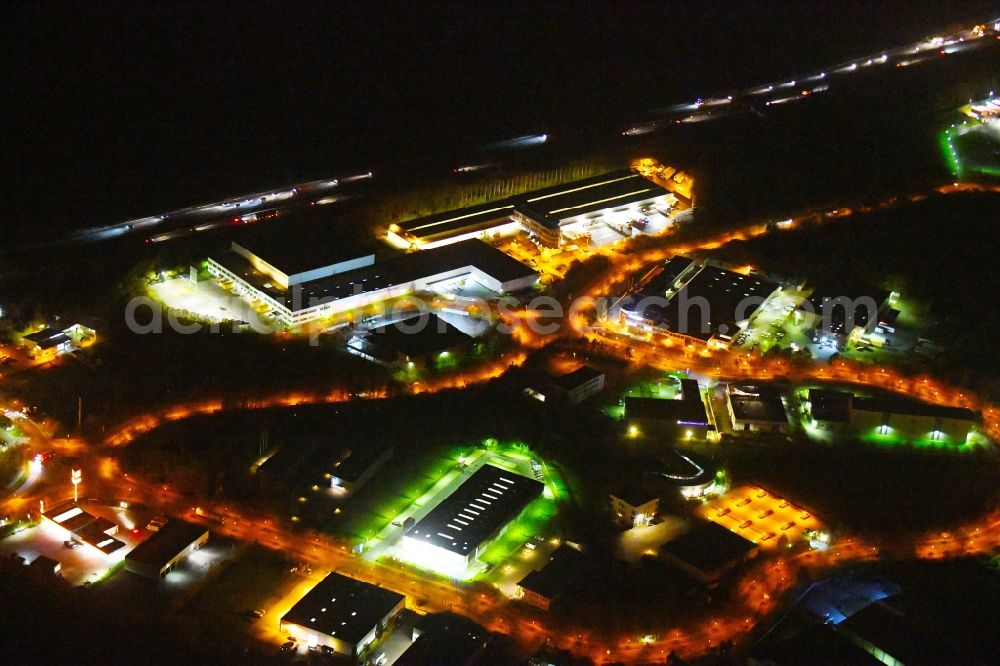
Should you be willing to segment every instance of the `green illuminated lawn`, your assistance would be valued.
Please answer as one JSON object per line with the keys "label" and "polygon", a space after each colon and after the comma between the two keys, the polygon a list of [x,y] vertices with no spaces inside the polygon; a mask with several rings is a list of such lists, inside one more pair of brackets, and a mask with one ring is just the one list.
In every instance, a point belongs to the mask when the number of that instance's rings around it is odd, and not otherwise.
{"label": "green illuminated lawn", "polygon": [[956,179],[966,175],[976,174],[994,177],[1000,176],[1000,165],[994,164],[984,164],[972,162],[961,144],[963,139],[968,142],[970,136],[976,138],[973,134],[975,125],[970,133],[968,124],[946,128],[939,136],[939,145],[947,167]]}

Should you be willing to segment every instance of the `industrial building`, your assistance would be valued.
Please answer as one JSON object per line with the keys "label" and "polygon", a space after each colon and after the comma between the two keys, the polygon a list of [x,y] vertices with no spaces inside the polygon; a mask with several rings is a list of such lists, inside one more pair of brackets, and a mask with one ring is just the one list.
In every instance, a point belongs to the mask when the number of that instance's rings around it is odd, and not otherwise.
{"label": "industrial building", "polygon": [[811,328],[815,336],[827,336],[840,341],[856,341],[873,332],[880,322],[892,322],[899,313],[891,308],[892,292],[876,288],[866,288],[851,290],[841,286],[822,286],[814,289],[809,299],[800,306],[798,311],[803,319],[807,328]]}
{"label": "industrial building", "polygon": [[628,296],[621,305],[622,323],[649,332],[655,332],[675,338],[682,343],[720,348],[728,348],[741,329],[745,328],[752,317],[771,296],[780,289],[779,285],[752,275],[745,275],[713,266],[699,264],[687,257],[677,256],[668,261],[646,284]]}
{"label": "industrial building", "polygon": [[[239,295],[246,297],[285,326],[295,326],[340,314],[415,292],[445,290],[470,282],[497,294],[530,289],[537,281],[539,275],[532,269],[485,243],[472,239],[426,251],[396,256],[377,263],[370,254],[336,252],[329,255],[324,264],[294,262],[292,268],[276,265],[281,263],[242,244],[233,243],[228,251],[207,258],[207,271]],[[294,256],[295,252],[281,252],[277,256]]]}
{"label": "industrial building", "polygon": [[680,382],[680,397],[676,399],[665,399],[628,396],[624,398],[624,416],[630,432],[647,434],[680,435],[688,439],[705,438],[709,431],[715,431],[710,414],[710,407],[702,396],[697,380],[685,379]]}
{"label": "industrial building", "polygon": [[336,573],[330,573],[291,608],[280,620],[281,631],[297,636],[309,645],[327,646],[339,653],[350,656],[359,661],[369,647],[386,632],[390,630],[397,615],[403,610],[405,602],[404,595]]}
{"label": "industrial building", "polygon": [[486,463],[481,467],[403,535],[403,549],[416,561],[435,562],[435,568],[459,572],[465,570],[472,561],[478,557],[488,542],[502,534],[507,525],[523,511],[530,503],[541,495],[544,487],[543,483]]}
{"label": "industrial building", "polygon": [[737,534],[714,522],[708,521],[696,527],[690,532],[662,546],[660,552],[664,559],[704,584],[712,585],[718,582],[721,577],[741,563],[759,555],[759,547],[753,542]]}
{"label": "industrial building", "polygon": [[726,399],[728,411],[735,433],[758,433],[763,432],[788,433],[790,426],[780,393],[772,387],[746,384],[729,384],[726,389]]}
{"label": "industrial building", "polygon": [[349,493],[355,491],[366,483],[394,454],[394,448],[378,446],[373,442],[369,442],[367,446],[350,448],[335,465],[330,475],[330,483],[332,488],[340,488]]}
{"label": "industrial building", "polygon": [[394,246],[406,249],[429,249],[474,238],[490,240],[524,231],[547,247],[557,247],[562,243],[592,236],[599,228],[611,241],[629,237],[643,231],[647,214],[664,215],[676,201],[674,194],[637,173],[626,169],[584,179],[515,196],[510,198],[396,223],[390,226],[386,238]]}
{"label": "industrial building", "polygon": [[43,517],[69,532],[73,540],[88,544],[106,555],[110,555],[124,548],[126,544],[112,536],[118,532],[118,525],[107,519],[92,515],[73,503],[65,503],[43,513]]}
{"label": "industrial building", "polygon": [[812,419],[812,425],[818,429],[841,433],[846,430],[850,421],[850,408],[853,395],[848,392],[829,389],[809,389],[805,403],[807,417]]}
{"label": "industrial building", "polygon": [[922,403],[904,399],[861,398],[856,396],[851,399],[850,412],[850,426],[856,433],[897,437],[910,441],[923,441],[964,444],[976,426],[976,414],[969,409]]}
{"label": "industrial building", "polygon": [[209,530],[204,527],[178,520],[170,520],[125,556],[125,570],[156,580],[163,578],[173,568],[189,554],[204,545],[209,540]]}
{"label": "industrial building", "polygon": [[580,573],[582,555],[576,548],[563,544],[552,553],[551,558],[541,570],[529,572],[518,584],[516,594],[521,600],[543,610],[549,610],[552,603],[556,601],[575,584]]}

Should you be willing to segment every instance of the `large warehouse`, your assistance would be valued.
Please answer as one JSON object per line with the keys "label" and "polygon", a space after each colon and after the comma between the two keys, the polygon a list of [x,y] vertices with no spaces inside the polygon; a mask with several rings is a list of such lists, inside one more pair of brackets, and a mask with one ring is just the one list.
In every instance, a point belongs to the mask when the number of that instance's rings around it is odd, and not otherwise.
{"label": "large warehouse", "polygon": [[515,518],[535,499],[542,495],[543,483],[488,464],[479,469],[405,533],[402,544],[407,560],[440,571],[463,573],[483,550],[487,543],[501,534],[509,523]]}
{"label": "large warehouse", "polygon": [[208,271],[222,282],[231,282],[237,293],[267,306],[272,316],[287,326],[299,325],[359,308],[407,294],[470,280],[495,293],[513,292],[531,288],[539,277],[534,270],[481,241],[472,239],[422,252],[397,256],[382,262],[374,262],[372,255],[352,253],[328,257],[326,265],[297,263],[293,269],[277,266],[277,260],[259,255],[243,245],[233,243],[229,251],[207,259]]}
{"label": "large warehouse", "polygon": [[904,399],[865,398],[854,396],[850,404],[850,424],[853,430],[863,435],[870,434],[886,437],[896,437],[911,441],[920,441],[965,444],[976,426],[976,415],[970,409],[923,403]]}
{"label": "large warehouse", "polygon": [[358,658],[378,638],[391,628],[393,621],[404,607],[405,597],[401,594],[336,573],[330,573],[291,608],[280,620],[281,630],[298,636],[308,644],[328,646],[339,653]]}
{"label": "large warehouse", "polygon": [[669,191],[631,170],[625,169],[515,196],[507,199],[400,222],[390,226],[385,238],[395,247],[427,249],[472,238],[488,238],[511,235],[524,231],[535,236],[544,245],[557,248],[562,242],[593,233],[598,226],[610,233],[619,229],[611,238],[617,239],[630,236],[639,229],[630,225],[630,220],[642,218],[648,212],[663,214],[671,205],[673,195]]}
{"label": "large warehouse", "polygon": [[745,275],[713,266],[700,265],[688,258],[677,256],[668,261],[661,271],[622,304],[623,323],[675,337],[685,343],[696,343],[714,347],[727,348],[741,329],[771,295],[780,289],[779,285],[751,275]]}

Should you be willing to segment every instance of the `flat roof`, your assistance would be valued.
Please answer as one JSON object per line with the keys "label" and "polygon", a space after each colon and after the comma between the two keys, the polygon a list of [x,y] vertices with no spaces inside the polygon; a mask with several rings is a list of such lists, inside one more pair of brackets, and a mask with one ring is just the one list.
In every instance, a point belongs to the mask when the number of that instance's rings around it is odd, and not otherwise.
{"label": "flat roof", "polygon": [[943,641],[926,627],[915,621],[886,601],[876,601],[833,627],[835,632],[841,634],[852,634],[863,639],[893,658],[899,663],[911,664],[932,663],[969,663],[974,661]]}
{"label": "flat roof", "polygon": [[473,339],[433,313],[423,313],[373,330],[364,338],[366,343],[375,348],[373,355],[384,360],[390,359],[396,352],[411,357],[419,357],[448,350],[468,343]]}
{"label": "flat roof", "polygon": [[667,190],[633,171],[625,169],[563,184],[512,197],[515,207],[521,212],[549,228],[557,229],[561,220],[669,194]]}
{"label": "flat roof", "polygon": [[235,228],[228,236],[233,241],[287,275],[293,275],[348,260],[373,254],[377,245],[372,239],[359,240],[348,236],[342,231],[348,222],[343,215],[328,207],[317,206],[300,208],[282,213],[279,219]]}
{"label": "flat roof", "polygon": [[[673,260],[641,290],[635,295],[633,303],[626,307],[626,311],[638,312],[657,326],[673,332],[706,341],[717,335],[734,336],[739,329],[738,322],[750,316],[760,305],[751,303],[741,312],[737,312],[741,303],[748,298],[765,299],[778,289],[778,284],[753,276],[749,276],[712,266],[701,266],[692,273],[686,270],[692,260],[682,257],[674,257],[686,260],[671,266]],[[652,297],[665,298],[668,292],[679,287],[666,304],[658,303],[640,304],[642,299]]]}
{"label": "flat roof", "polygon": [[620,488],[610,494],[611,496],[619,499],[634,507],[640,506],[654,500],[659,500],[659,494],[634,485],[628,485]]}
{"label": "flat roof", "polygon": [[356,447],[352,446],[344,457],[338,461],[332,471],[333,475],[347,482],[354,482],[365,473],[384,456],[388,457],[393,451],[392,447],[382,446],[368,441],[365,446]]}
{"label": "flat roof", "polygon": [[[439,247],[400,255],[372,265],[298,285],[301,296],[296,303],[285,302],[292,312],[309,308],[311,299],[339,299],[362,293],[374,291],[452,270],[472,266],[503,283],[538,274],[534,270],[499,250],[475,238]],[[290,291],[275,285],[270,277],[254,269],[247,259],[230,250],[213,256],[213,260],[245,280],[254,287],[276,300],[291,300]]]}
{"label": "flat roof", "polygon": [[585,365],[569,373],[561,375],[555,378],[554,381],[558,387],[564,390],[569,391],[579,386],[604,375],[605,373]]}
{"label": "flat roof", "polygon": [[784,423],[788,423],[786,412],[779,392],[768,386],[730,384],[727,392],[735,417],[740,420],[745,420]]}
{"label": "flat roof", "polygon": [[[869,314],[878,319],[878,309],[886,302],[890,295],[890,291],[876,288],[865,288],[854,290],[843,288],[821,286],[814,290],[808,300],[816,314],[822,316],[824,312],[823,308],[825,303],[832,303],[827,305],[830,309],[830,332],[847,334],[851,331],[845,330],[848,312],[845,306],[837,303],[836,299],[845,297],[851,300],[854,306],[853,319],[854,326],[866,327],[869,322]],[[863,298],[871,298],[875,304],[875,311],[871,312],[866,303],[858,301]]]}
{"label": "flat roof", "polygon": [[700,389],[696,380],[684,379],[681,383],[681,397],[677,399],[665,399],[628,396],[624,398],[626,418],[646,418],[673,421],[678,424],[697,425],[703,426],[708,424],[707,413],[700,393]]}
{"label": "flat roof", "polygon": [[462,208],[428,216],[416,218],[397,223],[398,227],[408,236],[424,240],[432,240],[460,230],[471,232],[492,227],[515,214],[514,205],[508,199],[484,204]]}
{"label": "flat roof", "polygon": [[744,556],[758,547],[755,543],[714,522],[706,521],[690,532],[662,546],[661,551],[669,554],[701,572],[710,573]]}
{"label": "flat roof", "polygon": [[575,549],[564,544],[560,546],[552,553],[551,559],[541,570],[529,572],[518,584],[522,588],[529,590],[549,599],[553,599],[563,592],[572,584],[579,570],[581,553]]}
{"label": "flat roof", "polygon": [[514,518],[532,501],[541,495],[544,487],[542,483],[486,463],[415,525],[406,532],[406,536],[424,541],[451,552],[466,556],[494,534],[505,524]]}
{"label": "flat roof", "polygon": [[202,526],[174,519],[171,519],[161,528],[127,554],[126,559],[131,561],[161,569],[182,551],[207,533],[208,529]]}
{"label": "flat roof", "polygon": [[810,389],[808,393],[808,400],[813,418],[818,421],[837,422],[847,423],[850,419],[849,411],[853,395],[847,392],[830,389]]}
{"label": "flat roof", "polygon": [[340,639],[351,645],[357,645],[404,599],[404,595],[336,573],[330,573],[291,608],[281,619],[281,623],[290,623]]}
{"label": "flat roof", "polygon": [[918,402],[904,399],[888,398],[864,398],[855,396],[851,402],[851,408],[861,411],[896,414],[934,418],[941,418],[971,421],[976,421],[976,415],[970,409]]}

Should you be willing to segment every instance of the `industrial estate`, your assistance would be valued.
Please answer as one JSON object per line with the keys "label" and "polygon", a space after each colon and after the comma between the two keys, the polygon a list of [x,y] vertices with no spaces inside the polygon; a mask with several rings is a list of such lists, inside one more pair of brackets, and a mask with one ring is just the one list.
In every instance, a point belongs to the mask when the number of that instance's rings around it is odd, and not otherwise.
{"label": "industrial estate", "polygon": [[[352,213],[335,194],[372,185],[378,175],[321,181],[125,223],[107,234],[146,255],[119,270],[115,321],[90,312],[29,308],[16,298],[0,303],[5,338],[0,349],[0,457],[5,457],[0,532],[2,575],[108,608],[148,607],[246,659],[366,664],[609,663],[812,663],[808,645],[825,654],[820,663],[990,663],[988,651],[934,625],[948,608],[927,610],[897,577],[914,563],[975,562],[993,576],[1000,538],[996,475],[1000,415],[995,382],[947,371],[952,343],[935,331],[925,295],[902,278],[868,282],[830,251],[828,271],[796,270],[777,251],[747,262],[757,244],[869,223],[864,216],[995,188],[995,149],[1000,107],[992,95],[964,107],[965,120],[942,132],[941,149],[957,183],[863,207],[828,206],[721,228],[702,222],[700,175],[661,152],[634,154],[618,163],[417,216],[385,215],[362,235],[343,233]],[[889,60],[906,69],[918,54],[1000,37],[997,24],[988,23],[811,76],[814,83]],[[772,84],[740,92],[742,98],[784,103]],[[734,99],[720,96],[685,111],[710,115]],[[393,198],[393,192],[366,191],[359,199]],[[674,127],[700,121],[689,116],[659,123]],[[628,139],[659,127],[642,125],[624,132]]]}

